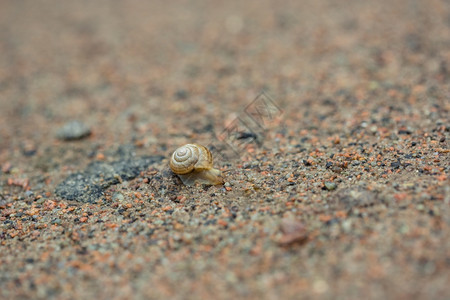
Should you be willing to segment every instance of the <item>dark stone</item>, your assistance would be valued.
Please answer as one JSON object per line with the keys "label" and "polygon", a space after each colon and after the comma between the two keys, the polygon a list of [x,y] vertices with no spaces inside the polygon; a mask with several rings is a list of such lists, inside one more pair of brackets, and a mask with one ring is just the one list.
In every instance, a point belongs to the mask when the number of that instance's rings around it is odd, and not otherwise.
{"label": "dark stone", "polygon": [[206,226],[211,225],[215,225],[217,222],[217,220],[213,219],[209,219],[211,220],[207,220],[204,224]]}
{"label": "dark stone", "polygon": [[238,140],[243,139],[249,139],[256,140],[258,137],[255,133],[251,132],[238,132],[236,135],[236,137]]}
{"label": "dark stone", "polygon": [[23,149],[22,151],[23,155],[28,157],[32,156],[36,154],[36,149]]}
{"label": "dark stone", "polygon": [[398,134],[404,135],[408,135],[412,134],[412,131],[405,129],[401,129],[403,130],[400,130],[399,129]]}
{"label": "dark stone", "polygon": [[182,89],[181,89],[176,91],[175,96],[176,98],[181,100],[186,99],[189,97],[189,94],[186,90]]}
{"label": "dark stone", "polygon": [[90,163],[84,171],[75,173],[70,175],[61,183],[57,186],[55,193],[60,197],[69,200],[74,200],[82,202],[95,202],[103,195],[103,191],[110,186],[119,183],[119,177],[123,180],[129,180],[136,177],[150,165],[160,161],[165,157],[156,155],[155,156],[137,157],[131,157],[113,162],[107,162],[97,161]]}
{"label": "dark stone", "polygon": [[391,163],[391,167],[394,169],[399,169],[401,164],[400,163],[398,160],[397,162],[395,162]]}
{"label": "dark stone", "polygon": [[325,106],[335,106],[336,104],[334,100],[330,98],[325,98],[327,99],[322,100],[322,104]]}
{"label": "dark stone", "polygon": [[335,224],[339,224],[340,220],[338,218],[334,218],[330,220],[325,223],[325,225],[330,226],[334,225]]}

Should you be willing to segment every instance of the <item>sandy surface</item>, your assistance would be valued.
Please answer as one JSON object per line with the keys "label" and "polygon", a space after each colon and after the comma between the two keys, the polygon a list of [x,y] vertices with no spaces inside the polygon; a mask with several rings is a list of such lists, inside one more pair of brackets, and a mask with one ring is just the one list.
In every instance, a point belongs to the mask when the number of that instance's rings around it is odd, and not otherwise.
{"label": "sandy surface", "polygon": [[[450,298],[450,153],[450,5],[448,1],[317,1],[234,1],[230,2],[164,1],[0,1],[0,299],[155,299],[310,298],[333,299],[446,299]],[[225,175],[226,185],[184,187],[168,167],[168,157],[178,146],[193,142],[207,145],[214,149],[215,164]],[[91,129],[76,140],[63,140],[60,133],[65,123],[75,120]]]}

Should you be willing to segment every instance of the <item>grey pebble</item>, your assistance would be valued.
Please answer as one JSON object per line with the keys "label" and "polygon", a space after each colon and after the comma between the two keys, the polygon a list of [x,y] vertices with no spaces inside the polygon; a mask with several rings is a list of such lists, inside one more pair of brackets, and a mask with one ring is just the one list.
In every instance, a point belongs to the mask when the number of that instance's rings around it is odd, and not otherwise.
{"label": "grey pebble", "polygon": [[45,198],[41,198],[37,200],[36,203],[39,204],[40,204],[44,203],[46,199]]}
{"label": "grey pebble", "polygon": [[117,192],[115,193],[114,194],[112,198],[113,201],[117,201],[120,202],[124,200],[124,197],[122,193]]}
{"label": "grey pebble", "polygon": [[328,182],[328,181],[324,183],[326,189],[330,191],[333,190],[335,190],[337,187],[336,183],[332,182]]}
{"label": "grey pebble", "polygon": [[418,204],[416,207],[416,209],[420,211],[424,211],[425,207],[423,204]]}
{"label": "grey pebble", "polygon": [[76,121],[71,121],[64,124],[58,131],[56,137],[62,140],[75,140],[83,138],[90,135],[91,134],[91,130],[88,126],[81,122],[74,120]]}

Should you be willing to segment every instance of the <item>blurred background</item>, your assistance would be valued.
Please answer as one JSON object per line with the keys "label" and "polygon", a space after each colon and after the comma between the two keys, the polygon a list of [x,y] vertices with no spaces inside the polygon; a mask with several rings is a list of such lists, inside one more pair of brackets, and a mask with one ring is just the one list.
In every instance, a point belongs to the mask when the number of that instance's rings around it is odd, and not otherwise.
{"label": "blurred background", "polygon": [[450,17],[448,1],[294,1],[187,1],[159,1],[0,1],[0,136],[2,144],[16,143],[14,137],[22,132],[27,136],[39,138],[53,133],[52,129],[71,119],[79,119],[95,128],[96,139],[106,143],[130,140],[130,131],[138,140],[141,132],[150,133],[150,140],[177,134],[190,135],[208,126],[220,131],[227,120],[240,111],[264,88],[290,113],[297,113],[308,103],[331,97],[339,90],[346,90],[358,100],[368,99],[367,93],[380,87],[401,85],[407,88],[430,82],[435,85],[447,83],[449,78],[449,37]]}

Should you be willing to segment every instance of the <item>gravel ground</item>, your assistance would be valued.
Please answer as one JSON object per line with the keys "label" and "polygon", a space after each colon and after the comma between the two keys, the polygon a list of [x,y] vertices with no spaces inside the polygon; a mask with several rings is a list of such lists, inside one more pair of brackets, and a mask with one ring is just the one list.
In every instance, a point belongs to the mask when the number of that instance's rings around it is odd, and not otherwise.
{"label": "gravel ground", "polygon": [[[417,1],[278,1],[133,1],[0,1],[0,299],[200,299],[313,299],[448,299],[450,295],[450,153],[450,2],[443,0]],[[184,186],[168,167],[168,158],[177,147],[187,143],[199,143],[210,147],[227,183],[222,186]]]}

